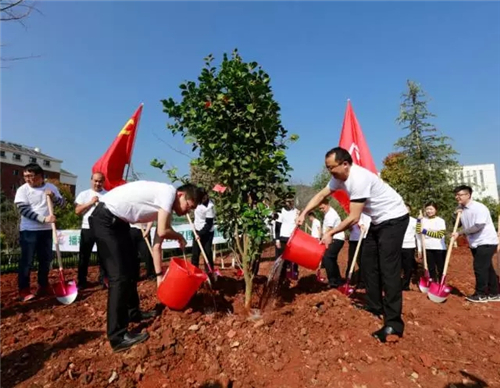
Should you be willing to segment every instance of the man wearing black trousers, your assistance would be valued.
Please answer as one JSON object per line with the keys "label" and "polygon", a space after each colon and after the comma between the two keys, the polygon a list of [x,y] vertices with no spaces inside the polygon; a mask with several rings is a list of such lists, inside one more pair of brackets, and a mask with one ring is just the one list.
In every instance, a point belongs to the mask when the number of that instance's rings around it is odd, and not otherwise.
{"label": "man wearing black trousers", "polygon": [[[212,269],[214,269],[213,255],[212,246],[214,235],[215,207],[213,203],[209,198],[208,194],[203,190],[202,193],[202,201],[196,208],[194,212],[194,224],[196,232],[200,240],[200,242],[207,256],[207,258]],[[199,268],[199,263],[201,251],[197,242],[193,240],[191,263]],[[204,268],[207,273],[209,268]]]}
{"label": "man wearing black trousers", "polygon": [[361,266],[366,288],[366,310],[374,314],[384,316],[384,326],[371,334],[377,339],[385,343],[388,336],[395,335],[402,338],[404,328],[402,317],[401,254],[403,239],[409,220],[408,212],[400,195],[376,175],[368,170],[353,163],[352,158],[348,151],[340,147],[336,147],[327,152],[325,156],[325,164],[332,177],[327,186],[312,198],[297,221],[300,226],[304,221],[304,215],[320,204],[323,199],[329,197],[335,190],[344,190],[350,197],[350,211],[348,216],[336,227],[324,234],[322,241],[329,245],[334,234],[344,231],[359,222],[362,211],[371,218],[371,225],[365,240],[361,260]]}
{"label": "man wearing black trousers", "polygon": [[[97,241],[93,230],[90,226],[88,220],[98,203],[100,198],[107,192],[103,187],[105,177],[101,172],[92,173],[91,180],[91,188],[83,191],[79,193],[75,200],[75,214],[82,216],[82,222],[80,236],[78,274],[78,289],[84,289],[88,286],[87,281],[88,269],[92,250]],[[100,258],[99,258],[100,272],[99,281],[104,287],[104,273]],[[98,257],[99,257],[99,251],[97,251]]]}
{"label": "man wearing black trousers", "polygon": [[126,350],[135,345],[144,341],[150,336],[146,333],[134,334],[127,330],[130,321],[140,321],[157,315],[156,311],[140,312],[136,276],[137,261],[134,257],[133,243],[130,234],[130,224],[157,221],[153,258],[158,286],[164,274],[161,268],[161,243],[163,239],[178,240],[180,247],[184,249],[186,242],[182,235],[173,230],[171,225],[172,211],[179,215],[183,215],[195,208],[199,201],[199,194],[196,186],[189,184],[183,185],[177,189],[171,185],[163,183],[146,181],[135,181],[116,187],[101,198],[89,221],[97,237],[97,244],[103,261],[103,265],[109,277],[109,287],[107,313],[107,336],[113,351],[117,352]]}

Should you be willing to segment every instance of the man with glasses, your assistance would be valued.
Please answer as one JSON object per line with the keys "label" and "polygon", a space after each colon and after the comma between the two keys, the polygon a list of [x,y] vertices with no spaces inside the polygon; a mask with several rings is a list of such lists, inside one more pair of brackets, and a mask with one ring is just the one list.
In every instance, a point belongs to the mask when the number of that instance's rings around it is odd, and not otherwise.
{"label": "man with glasses", "polygon": [[401,252],[404,236],[409,220],[409,214],[403,200],[399,194],[376,175],[368,170],[353,163],[352,158],[348,151],[340,147],[336,147],[327,152],[325,159],[325,164],[332,177],[327,186],[312,198],[297,221],[300,226],[304,220],[304,215],[313,209],[337,190],[343,190],[350,196],[350,208],[349,215],[338,225],[324,233],[322,240],[325,245],[330,245],[332,241],[332,236],[344,231],[359,222],[362,212],[371,217],[371,225],[365,239],[361,259],[362,274],[366,287],[366,298],[367,306],[363,308],[377,316],[384,315],[384,326],[379,330],[371,334],[382,342],[386,342],[388,337],[394,335],[402,337],[404,329],[402,315]]}
{"label": "man with glasses", "polygon": [[473,266],[476,279],[475,293],[465,298],[471,302],[500,302],[499,287],[497,277],[493,266],[492,259],[498,248],[499,243],[499,239],[494,227],[491,215],[487,207],[483,204],[472,199],[472,188],[463,184],[454,189],[455,197],[459,206],[458,210],[462,211],[460,222],[462,229],[451,236],[456,239],[460,235],[466,235],[473,257]]}
{"label": "man with glasses", "polygon": [[14,201],[21,215],[20,232],[21,257],[19,262],[18,275],[19,299],[24,302],[31,300],[35,297],[30,288],[30,271],[35,252],[38,260],[38,288],[37,295],[41,296],[51,294],[51,288],[49,287],[48,276],[52,259],[52,229],[51,224],[56,222],[56,217],[50,214],[46,196],[50,196],[54,204],[58,206],[63,206],[65,202],[55,185],[44,181],[44,171],[36,162],[24,166],[23,176],[26,183],[17,189]]}
{"label": "man with glasses", "polygon": [[161,244],[164,239],[177,240],[182,250],[186,244],[184,237],[173,229],[171,223],[173,210],[178,215],[184,215],[195,208],[202,201],[199,189],[190,183],[176,188],[170,184],[148,181],[135,181],[116,187],[101,197],[95,210],[89,218],[90,225],[94,230],[104,269],[109,278],[109,288],[107,312],[107,337],[114,352],[124,351],[149,338],[148,333],[133,334],[127,331],[130,320],[136,322],[156,316],[157,311],[141,312],[139,305],[139,297],[137,291],[137,261],[130,232],[130,224],[157,221],[153,250],[153,260],[157,278],[157,285],[161,283],[163,275],[161,266],[162,262],[162,253]]}
{"label": "man with glasses", "polygon": [[[78,288],[83,289],[88,286],[87,281],[88,268],[91,254],[96,240],[94,232],[90,226],[88,220],[98,203],[100,198],[107,192],[103,187],[105,179],[104,175],[100,172],[92,173],[91,180],[91,188],[83,191],[79,193],[75,200],[75,213],[81,217],[83,214],[80,237],[78,272]],[[104,275],[102,265],[100,265],[100,276],[99,281],[104,287]],[[101,259],[98,263],[101,264]]]}

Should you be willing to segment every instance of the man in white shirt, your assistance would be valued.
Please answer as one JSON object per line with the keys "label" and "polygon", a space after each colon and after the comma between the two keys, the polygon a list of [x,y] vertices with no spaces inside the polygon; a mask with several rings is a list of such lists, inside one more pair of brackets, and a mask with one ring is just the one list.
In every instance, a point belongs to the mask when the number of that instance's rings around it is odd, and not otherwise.
{"label": "man in white shirt", "polygon": [[[210,199],[207,192],[203,189],[202,194],[202,201],[196,208],[194,212],[194,225],[202,246],[207,256],[211,268],[214,269],[213,254],[212,247],[214,235],[215,211],[214,203]],[[192,264],[198,268],[201,251],[199,246],[193,239],[192,256],[191,260]],[[209,268],[204,268],[207,273]]]}
{"label": "man in white shirt", "polygon": [[146,181],[135,181],[116,187],[103,196],[89,219],[90,225],[94,230],[105,270],[109,277],[109,291],[107,311],[107,335],[113,351],[117,352],[126,350],[135,345],[146,340],[150,336],[146,333],[134,334],[127,331],[129,321],[138,321],[156,316],[154,311],[148,313],[140,312],[136,278],[136,260],[130,235],[130,224],[151,222],[157,219],[157,226],[153,249],[153,258],[158,286],[163,276],[162,267],[162,252],[161,245],[164,239],[178,240],[181,250],[187,245],[184,237],[173,229],[171,223],[173,210],[178,215],[184,215],[197,206],[200,201],[199,189],[195,185],[187,184],[177,188],[165,183]]}
{"label": "man in white shirt", "polygon": [[321,223],[316,217],[314,212],[309,212],[308,216],[311,223],[310,233],[312,237],[313,237],[319,241],[321,238]]}
{"label": "man in white shirt", "polygon": [[[418,246],[418,257],[420,260],[422,253],[420,240],[416,231],[417,223],[417,219],[410,216],[409,222],[404,237],[401,254],[402,268],[402,285],[403,291],[410,291],[410,286],[411,278],[414,270],[417,266],[415,258],[416,249]],[[410,214],[411,208],[409,204],[405,204]]]}
{"label": "man in white shirt", "polygon": [[[328,288],[338,288],[343,282],[338,264],[338,255],[344,244],[345,240],[345,236],[344,232],[340,232],[333,235],[333,241],[328,245],[323,257],[322,262],[323,267],[325,268],[328,280]],[[325,198],[319,206],[320,211],[324,213],[323,226],[323,235],[334,229],[336,227],[341,223],[340,215],[330,206],[329,199]]]}
{"label": "man in white shirt", "polygon": [[20,230],[21,257],[18,266],[18,277],[19,299],[24,302],[32,299],[36,296],[31,292],[30,283],[30,271],[35,252],[38,260],[38,287],[37,295],[44,295],[51,294],[48,279],[49,272],[53,255],[52,250],[52,228],[51,224],[56,222],[56,217],[50,214],[47,202],[47,195],[49,195],[56,206],[63,206],[65,202],[58,190],[53,184],[44,182],[44,170],[37,163],[32,163],[25,166],[23,170],[23,177],[26,183],[17,189],[14,201],[21,215]]}
{"label": "man in white shirt", "polygon": [[[295,202],[293,197],[290,197],[285,200],[285,205],[278,215],[275,226],[276,246],[276,257],[281,256],[291,235],[295,228],[295,223],[300,211],[295,208]],[[298,265],[293,263],[293,264],[285,260],[280,277],[280,282],[284,280],[286,276],[294,280],[298,280]]]}
{"label": "man in white shirt", "polygon": [[[304,211],[306,213],[312,210],[335,191],[340,189],[345,191],[350,197],[350,208],[349,215],[337,226],[324,234],[322,240],[328,246],[332,240],[332,236],[349,228],[358,223],[363,212],[371,218],[371,225],[365,240],[361,263],[366,290],[366,310],[377,315],[384,314],[384,327],[371,334],[377,339],[385,343],[388,336],[395,335],[402,338],[404,327],[402,318],[401,257],[402,242],[409,220],[408,212],[400,195],[376,175],[368,170],[353,163],[352,158],[348,151],[340,147],[336,147],[327,152],[325,156],[325,164],[332,177],[328,185],[311,199]],[[305,217],[301,216],[297,220],[299,225],[303,223]]]}
{"label": "man in white shirt", "polygon": [[[90,226],[88,220],[98,203],[100,198],[107,192],[103,187],[105,179],[104,175],[100,172],[92,173],[91,180],[91,188],[83,191],[78,194],[75,200],[75,213],[80,216],[83,215],[81,227],[79,251],[78,276],[78,289],[84,289],[88,286],[87,279],[89,263],[92,251],[96,240],[93,230]],[[102,267],[100,258],[99,258],[100,272],[100,283],[104,285],[104,273]],[[99,250],[97,253],[99,257]]]}
{"label": "man in white shirt", "polygon": [[451,237],[457,239],[459,235],[466,235],[474,259],[473,266],[476,279],[475,293],[465,298],[471,302],[500,302],[499,287],[497,277],[493,266],[492,259],[498,248],[499,238],[496,231],[488,208],[483,204],[472,199],[472,188],[466,185],[462,185],[455,188],[454,193],[460,209],[462,211],[461,218],[461,230]]}

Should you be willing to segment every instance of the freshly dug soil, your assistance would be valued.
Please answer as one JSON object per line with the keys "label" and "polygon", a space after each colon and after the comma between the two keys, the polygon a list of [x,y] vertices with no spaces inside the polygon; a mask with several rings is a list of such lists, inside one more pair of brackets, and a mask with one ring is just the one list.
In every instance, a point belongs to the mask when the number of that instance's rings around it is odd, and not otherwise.
{"label": "freshly dug soil", "polygon": [[[76,302],[67,306],[59,304],[54,297],[38,298],[23,304],[17,302],[17,279],[15,274],[1,275],[1,388],[20,387],[117,387],[121,388],[232,387],[281,387],[285,388],[328,387],[362,388],[379,387],[403,388],[408,387],[450,388],[455,387],[500,387],[500,303],[468,303],[463,296],[473,292],[474,280],[471,255],[466,247],[461,246],[454,250],[449,273],[449,283],[455,289],[444,304],[435,304],[419,291],[416,283],[404,296],[405,335],[401,340],[385,344],[379,343],[369,335],[382,325],[377,318],[353,307],[353,299],[363,300],[363,292],[357,293],[350,299],[335,290],[327,290],[317,282],[313,272],[301,269],[300,279],[281,291],[279,297],[270,303],[261,316],[248,317],[244,309],[244,284],[233,269],[225,269],[215,288],[216,312],[209,292],[204,288],[194,297],[185,311],[177,312],[164,309],[159,317],[130,327],[149,332],[151,339],[125,353],[113,354],[105,336],[107,292],[97,285],[98,269],[93,267],[89,273],[96,286],[80,293]],[[138,287],[143,310],[150,310],[157,305],[155,282],[141,281]],[[262,262],[255,288],[254,306],[257,306],[272,260]],[[347,250],[343,249],[340,260],[341,269],[345,268]],[[67,270],[67,278],[75,278],[75,270]],[[271,247],[262,257],[271,257],[274,251]],[[57,279],[55,271],[51,276],[53,281]],[[36,277],[33,273],[32,284],[36,284]]]}

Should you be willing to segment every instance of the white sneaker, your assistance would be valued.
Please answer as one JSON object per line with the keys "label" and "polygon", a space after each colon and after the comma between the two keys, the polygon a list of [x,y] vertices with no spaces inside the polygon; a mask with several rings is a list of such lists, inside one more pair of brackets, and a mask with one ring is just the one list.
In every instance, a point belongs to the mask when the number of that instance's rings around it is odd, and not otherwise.
{"label": "white sneaker", "polygon": [[500,294],[496,294],[498,295],[489,295],[488,298],[488,302],[500,302]]}

